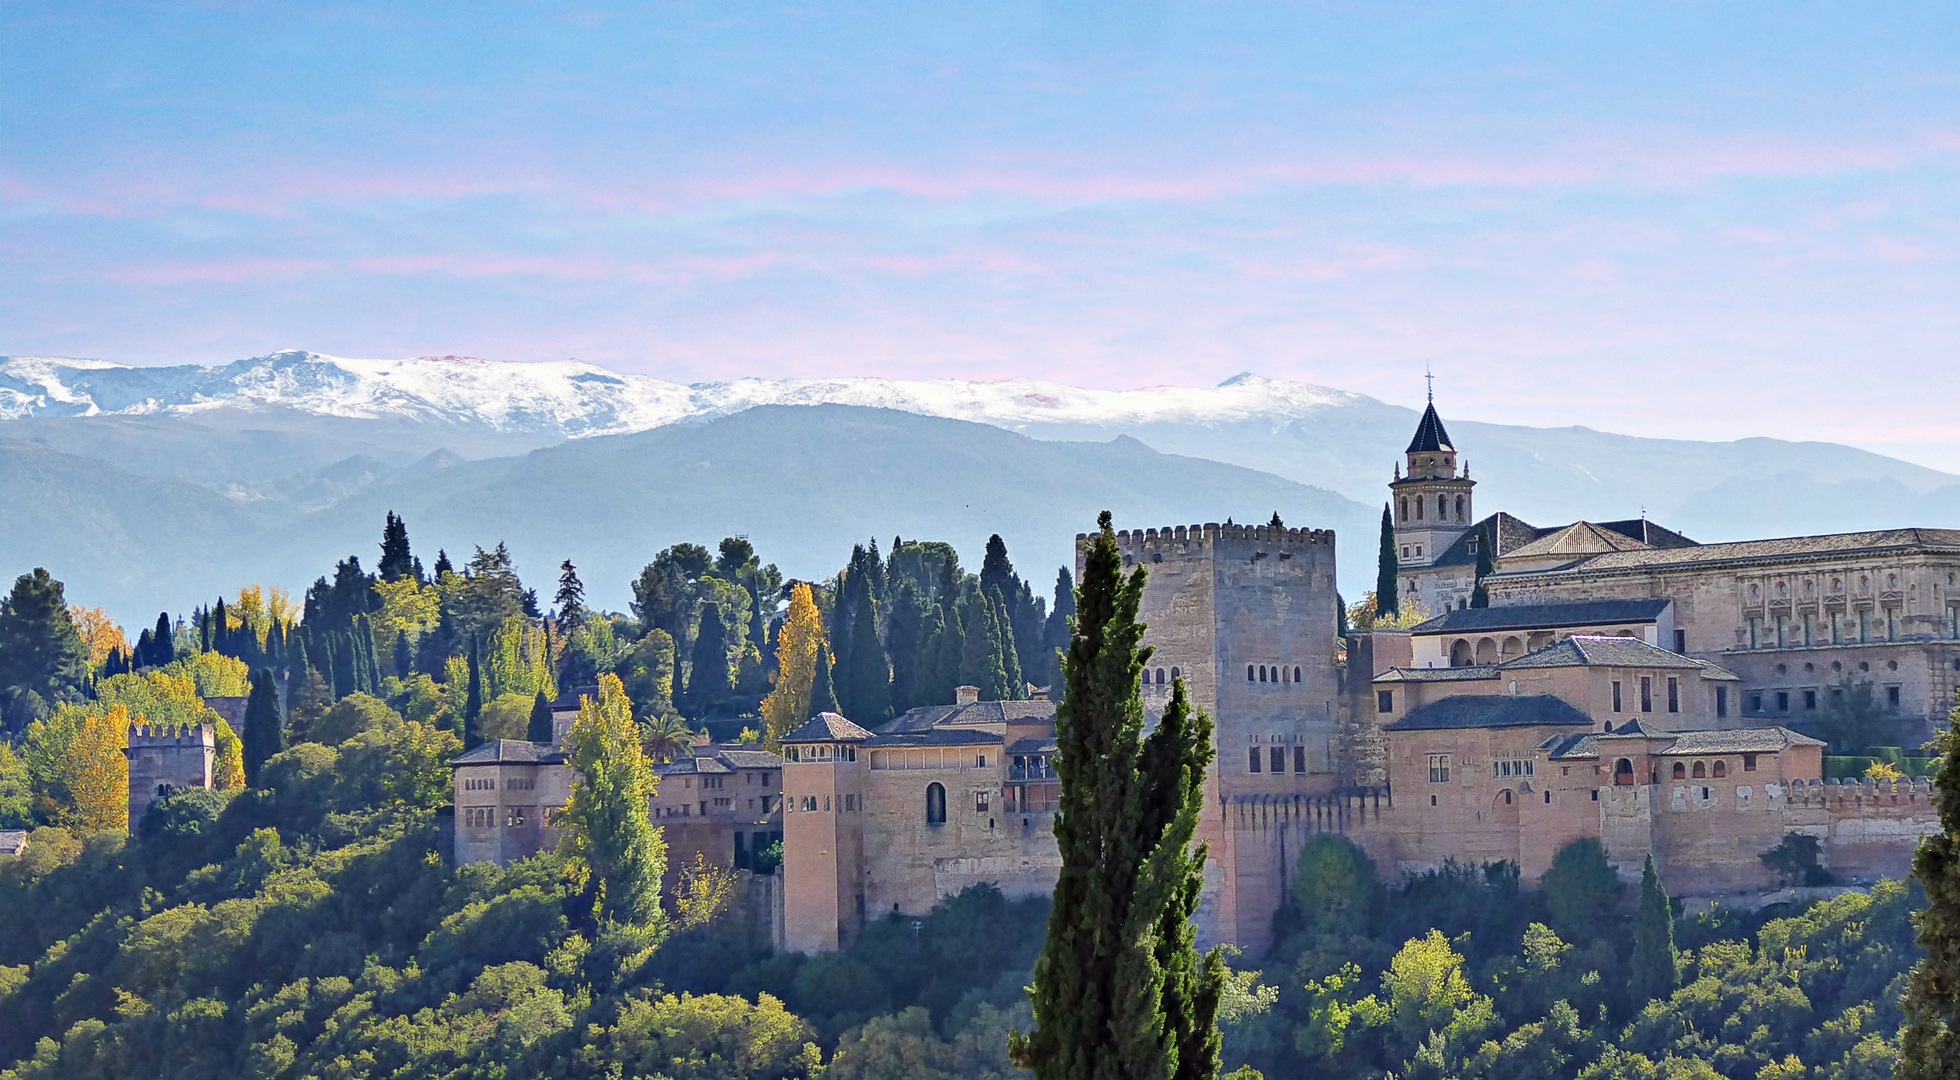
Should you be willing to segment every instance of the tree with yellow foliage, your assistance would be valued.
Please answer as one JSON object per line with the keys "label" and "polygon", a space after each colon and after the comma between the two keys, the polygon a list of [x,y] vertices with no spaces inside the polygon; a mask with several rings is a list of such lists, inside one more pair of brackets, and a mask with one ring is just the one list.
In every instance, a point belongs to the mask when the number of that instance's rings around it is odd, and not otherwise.
{"label": "tree with yellow foliage", "polygon": [[435,628],[440,618],[441,593],[436,587],[421,584],[412,574],[392,581],[377,581],[372,588],[381,601],[381,608],[370,616],[378,639],[391,643],[399,634],[406,633],[412,645],[423,634]]}
{"label": "tree with yellow foliage", "polygon": [[761,710],[766,723],[766,744],[772,750],[779,748],[781,738],[809,717],[812,690],[820,646],[825,643],[824,629],[810,586],[804,582],[793,587],[785,621],[778,633],[778,670],[773,691],[762,701]]}
{"label": "tree with yellow foliage", "polygon": [[69,803],[61,813],[61,825],[83,833],[122,832],[128,829],[128,760],[125,753],[131,721],[127,709],[118,703],[104,712],[91,712],[81,718],[65,751],[60,768],[60,778],[67,791]]}
{"label": "tree with yellow foliage", "polygon": [[566,738],[567,759],[577,773],[563,818],[567,826],[568,852],[594,899],[595,912],[603,922],[659,928],[662,921],[659,893],[666,866],[666,847],[661,832],[651,823],[650,802],[658,783],[646,755],[620,679],[608,673],[600,678],[598,699],[586,696]]}
{"label": "tree with yellow foliage", "polygon": [[113,621],[102,607],[84,609],[78,605],[70,605],[70,617],[88,649],[92,668],[100,668],[113,649],[128,654],[130,646],[124,630]]}
{"label": "tree with yellow foliage", "polygon": [[216,718],[215,713],[214,731],[213,788],[222,791],[243,789],[246,782],[242,740],[221,716]]}

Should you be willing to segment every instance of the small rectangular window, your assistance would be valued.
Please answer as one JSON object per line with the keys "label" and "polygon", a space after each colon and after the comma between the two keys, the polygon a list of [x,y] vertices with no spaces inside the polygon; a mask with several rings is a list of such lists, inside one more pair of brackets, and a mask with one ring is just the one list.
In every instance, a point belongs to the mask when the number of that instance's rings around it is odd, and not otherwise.
{"label": "small rectangular window", "polygon": [[1393,690],[1382,690],[1377,693],[1378,712],[1384,714],[1393,713]]}
{"label": "small rectangular window", "polygon": [[1674,651],[1679,654],[1686,654],[1686,629],[1676,629],[1674,632]]}
{"label": "small rectangular window", "polygon": [[1817,691],[1813,689],[1807,689],[1802,692],[1804,708],[1807,711],[1815,711],[1818,706],[1818,700]]}
{"label": "small rectangular window", "polygon": [[1253,773],[1257,773],[1261,772],[1262,766],[1262,761],[1259,747],[1252,747],[1249,752],[1249,770]]}
{"label": "small rectangular window", "polygon": [[1427,760],[1429,783],[1448,783],[1451,763],[1451,754],[1429,754]]}
{"label": "small rectangular window", "polygon": [[1897,686],[1891,686],[1887,688],[1887,700],[1889,705],[1896,708],[1901,704],[1901,688]]}
{"label": "small rectangular window", "polygon": [[1296,745],[1294,749],[1293,762],[1295,774],[1305,774],[1307,770],[1305,750],[1304,746]]}
{"label": "small rectangular window", "polygon": [[1270,772],[1278,774],[1285,772],[1285,751],[1283,747],[1276,746],[1270,748]]}
{"label": "small rectangular window", "polygon": [[1788,713],[1790,709],[1790,694],[1786,691],[1776,691],[1776,707],[1778,713]]}
{"label": "small rectangular window", "polygon": [[1649,714],[1652,710],[1652,677],[1640,677],[1640,712]]}
{"label": "small rectangular window", "polygon": [[1680,713],[1679,683],[1677,678],[1671,677],[1667,681],[1667,700],[1669,713]]}
{"label": "small rectangular window", "polygon": [[983,790],[975,792],[975,807],[977,812],[984,813],[988,812],[990,808],[990,792]]}
{"label": "small rectangular window", "polygon": [[1613,712],[1618,713],[1622,711],[1622,687],[1620,681],[1616,680],[1611,683],[1611,707]]}
{"label": "small rectangular window", "polygon": [[1756,771],[1757,767],[1757,755],[1753,754],[1743,754],[1743,769],[1745,772]]}
{"label": "small rectangular window", "polygon": [[1599,801],[1599,793],[1597,789],[1593,789],[1591,792],[1591,801]]}
{"label": "small rectangular window", "polygon": [[1725,718],[1728,714],[1728,699],[1727,688],[1717,686],[1715,690],[1715,709],[1717,718]]}
{"label": "small rectangular window", "polygon": [[1752,693],[1748,695],[1747,708],[1749,713],[1755,714],[1759,714],[1763,712],[1763,696],[1759,693]]}

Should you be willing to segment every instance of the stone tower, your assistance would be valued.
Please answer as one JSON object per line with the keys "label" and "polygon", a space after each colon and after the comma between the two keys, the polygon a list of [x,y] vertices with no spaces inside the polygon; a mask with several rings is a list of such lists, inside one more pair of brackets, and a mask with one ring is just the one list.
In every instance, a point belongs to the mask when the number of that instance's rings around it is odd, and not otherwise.
{"label": "stone tower", "polygon": [[144,815],[155,800],[173,790],[212,788],[216,738],[211,724],[176,728],[131,726],[126,753],[129,767],[129,828],[132,834],[136,832]]}
{"label": "stone tower", "polygon": [[[1121,532],[1116,537],[1127,567],[1142,565],[1149,573],[1140,616],[1147,626],[1143,642],[1154,649],[1145,673],[1144,704],[1154,716],[1169,702],[1172,680],[1183,677],[1193,703],[1212,717],[1217,755],[1207,785],[1199,838],[1209,845],[1205,895],[1199,915],[1200,936],[1207,941],[1234,941],[1250,949],[1263,948],[1284,893],[1289,842],[1296,850],[1303,833],[1268,830],[1261,808],[1299,805],[1336,796],[1343,765],[1338,756],[1341,699],[1335,655],[1336,630],[1335,535],[1330,531],[1208,524]],[[1078,576],[1091,536],[1077,539]]]}
{"label": "stone tower", "polygon": [[785,940],[788,949],[806,953],[834,951],[864,920],[862,800],[868,763],[860,761],[859,746],[872,737],[871,733],[835,713],[820,713],[783,737]]}
{"label": "stone tower", "polygon": [[1457,453],[1431,400],[1406,451],[1406,466],[1391,483],[1394,532],[1400,568],[1406,572],[1400,581],[1404,598],[1411,598],[1418,573],[1434,565],[1475,523],[1472,489],[1475,483],[1465,471],[1459,476]]}

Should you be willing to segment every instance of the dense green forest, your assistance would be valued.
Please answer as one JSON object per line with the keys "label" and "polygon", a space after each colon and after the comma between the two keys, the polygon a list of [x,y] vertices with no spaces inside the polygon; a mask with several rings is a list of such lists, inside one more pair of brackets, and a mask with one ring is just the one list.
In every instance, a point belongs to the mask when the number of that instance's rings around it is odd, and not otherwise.
{"label": "dense green forest", "polygon": [[[654,764],[697,723],[725,723],[763,741],[822,706],[874,720],[974,683],[1005,697],[1051,680],[1073,608],[1073,581],[1061,572],[1051,606],[1017,575],[997,541],[973,575],[943,543],[865,544],[831,580],[788,583],[741,539],[662,550],[636,580],[631,613],[591,612],[570,561],[544,604],[497,547],[425,573],[391,514],[374,574],[347,558],[293,606],[278,590],[252,586],[178,620],[165,613],[132,642],[101,613],[73,605],[44,570],[21,575],[0,605],[0,828],[28,831],[21,855],[0,857],[0,1077],[349,1077],[987,1078],[1013,1076],[1008,1035],[1033,1028],[1028,991],[1049,907],[971,888],[924,917],[878,920],[843,952],[813,958],[771,951],[732,874],[697,864],[663,897],[664,845],[644,805]],[[1920,1045],[1939,1058],[1954,994],[1921,961],[1914,913],[1924,908],[1934,943],[1954,921],[1953,859],[1922,854],[1922,886],[1891,881],[1795,910],[1681,912],[1657,876],[1624,886],[1594,843],[1567,847],[1540,889],[1523,889],[1513,865],[1452,867],[1387,883],[1344,839],[1318,837],[1294,869],[1271,956],[1234,956],[1220,1011],[1227,1069],[1250,1066],[1274,1077],[1709,1077],[1808,1080],[1887,1076]],[[450,865],[442,836],[452,757],[474,741],[532,733],[538,702],[571,688],[590,688],[566,747],[584,783],[568,808],[568,843],[509,868]],[[213,721],[205,697],[247,698],[242,731],[219,730],[218,789],[171,793],[129,834],[122,743],[129,725]],[[1949,826],[1960,821],[1960,793],[1940,788]]]}

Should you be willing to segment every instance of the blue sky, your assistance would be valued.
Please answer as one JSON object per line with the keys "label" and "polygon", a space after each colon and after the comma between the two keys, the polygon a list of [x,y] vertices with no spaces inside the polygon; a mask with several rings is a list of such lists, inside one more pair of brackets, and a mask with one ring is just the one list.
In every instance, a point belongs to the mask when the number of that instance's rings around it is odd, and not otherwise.
{"label": "blue sky", "polygon": [[1753,435],[1846,441],[1960,472],[1960,4],[1288,4],[1065,0],[963,4],[60,3],[12,0],[0,8],[0,351],[207,364],[293,346],[353,357],[461,354],[522,361],[570,356],[687,381],[761,376],[1041,377],[1100,387],[1216,382],[1243,369],[1418,402],[1427,363],[1453,416],[1707,438]]}

